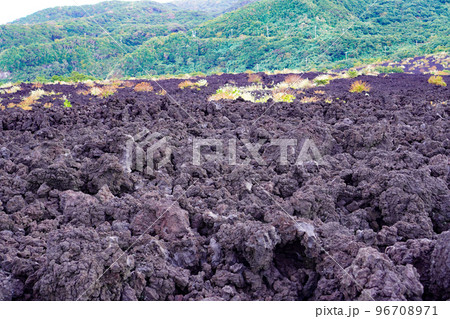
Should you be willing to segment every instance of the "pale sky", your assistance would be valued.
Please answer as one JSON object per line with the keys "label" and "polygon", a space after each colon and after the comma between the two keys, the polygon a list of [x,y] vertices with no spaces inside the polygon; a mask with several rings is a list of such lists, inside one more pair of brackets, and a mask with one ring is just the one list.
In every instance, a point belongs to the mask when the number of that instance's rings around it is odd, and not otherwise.
{"label": "pale sky", "polygon": [[[0,6],[0,24],[4,24],[13,21],[17,19],[28,15],[40,10],[53,7],[62,6],[73,6],[87,4],[93,4],[106,1],[104,0],[2,0],[2,4]],[[173,0],[151,0],[157,2],[170,2]],[[137,1],[135,0],[121,0],[124,1]]]}

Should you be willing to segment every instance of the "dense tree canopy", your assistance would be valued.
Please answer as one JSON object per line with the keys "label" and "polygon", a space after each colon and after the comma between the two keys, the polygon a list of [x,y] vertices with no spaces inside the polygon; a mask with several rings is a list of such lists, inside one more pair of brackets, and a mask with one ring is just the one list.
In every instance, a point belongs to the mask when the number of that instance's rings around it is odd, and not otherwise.
{"label": "dense tree canopy", "polygon": [[[246,70],[302,69],[317,68],[333,65],[350,66],[356,61],[366,58],[402,57],[445,50],[450,47],[449,1],[439,0],[379,1],[367,0],[261,0],[214,18],[212,13],[201,11],[185,11],[172,4],[161,4],[150,2],[109,2],[83,7],[65,7],[45,10],[7,25],[0,26],[0,71],[10,71],[14,79],[31,80],[37,76],[68,75],[75,71],[98,77],[105,77],[109,74],[124,76],[143,76],[151,74],[165,74],[220,71],[225,72],[238,72]],[[197,0],[195,4],[215,3],[218,9],[224,1]],[[252,1],[230,1],[236,5],[242,5]]]}

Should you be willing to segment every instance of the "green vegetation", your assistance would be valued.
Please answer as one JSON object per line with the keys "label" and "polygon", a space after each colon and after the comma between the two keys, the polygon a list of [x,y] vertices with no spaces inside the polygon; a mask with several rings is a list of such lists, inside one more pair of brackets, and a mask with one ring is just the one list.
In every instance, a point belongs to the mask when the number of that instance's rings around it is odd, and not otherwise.
{"label": "green vegetation", "polygon": [[69,100],[66,99],[68,98],[65,98],[63,106],[66,108],[71,108],[72,106]]}
{"label": "green vegetation", "polygon": [[355,78],[359,75],[357,71],[352,69],[348,71],[347,74],[349,77],[350,78]]}
{"label": "green vegetation", "polygon": [[447,85],[447,83],[443,80],[442,76],[431,76],[428,81],[430,84],[434,84],[434,85],[446,87]]}
{"label": "green vegetation", "polygon": [[114,76],[119,77],[125,75],[115,67],[126,53],[130,53],[134,51],[149,39],[160,36],[166,36],[176,32],[185,32],[212,17],[210,13],[185,11],[171,5],[147,1],[131,2],[113,1],[79,7],[62,7],[43,10],[9,24],[0,26],[0,71],[9,71],[12,75],[12,80],[30,81],[38,77],[51,78],[55,75],[68,78],[74,70],[95,78],[104,78],[108,76]]}
{"label": "green vegetation", "polygon": [[203,11],[215,13],[221,13],[235,10],[250,3],[254,2],[259,0],[180,0],[172,2],[176,5],[181,8],[188,10],[199,11]]}
{"label": "green vegetation", "polygon": [[387,74],[392,73],[402,73],[404,72],[403,68],[399,67],[381,66],[377,67],[375,69],[376,72]]}
{"label": "green vegetation", "polygon": [[[356,62],[365,59],[395,59],[439,51],[450,48],[449,6],[441,1],[433,0],[389,1],[378,2],[370,8],[367,7],[374,1],[345,0],[341,1],[327,0],[314,1],[302,0],[261,0],[236,11],[224,14],[195,28],[196,38],[178,33],[163,37],[151,39],[136,51],[126,56],[123,62],[124,73],[130,75],[145,75],[150,69],[153,74],[204,72],[216,71],[241,72],[247,70],[318,69],[334,67],[345,68],[353,67]],[[343,36],[341,33],[353,25]]]}
{"label": "green vegetation", "polygon": [[[98,80],[98,79],[92,76],[85,75],[75,71],[74,71],[69,75],[71,76],[58,76],[56,75],[52,77],[50,81],[46,81],[44,77],[44,82],[81,82],[90,80],[93,81]],[[38,82],[42,82],[40,81],[35,81]]]}
{"label": "green vegetation", "polygon": [[[407,57],[444,51],[450,49],[449,1],[435,0],[386,1],[360,0],[264,0],[256,1],[193,0],[184,5],[190,10],[211,8],[214,13],[201,11],[185,11],[172,4],[161,4],[147,1],[135,2],[108,2],[80,7],[65,7],[44,10],[10,24],[0,26],[0,72],[10,72],[12,76],[8,81],[29,81],[37,78],[58,81],[71,77],[74,71],[96,78],[146,77],[150,75],[224,72],[267,71],[288,69],[315,70],[350,68],[367,59],[374,61],[386,59],[397,60]],[[386,67],[379,71],[383,73],[401,72],[399,68]],[[253,1],[253,3],[216,17],[216,13],[239,7]],[[112,36],[105,34],[104,29]]]}
{"label": "green vegetation", "polygon": [[355,81],[357,82],[353,82],[349,91],[349,92],[354,93],[370,92],[371,88],[369,84],[367,82],[359,81]]}

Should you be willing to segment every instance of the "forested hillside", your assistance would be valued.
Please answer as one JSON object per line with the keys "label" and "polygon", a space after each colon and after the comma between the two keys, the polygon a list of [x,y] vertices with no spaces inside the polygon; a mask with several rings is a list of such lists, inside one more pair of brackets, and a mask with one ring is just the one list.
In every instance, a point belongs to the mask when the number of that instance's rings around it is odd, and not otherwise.
{"label": "forested hillside", "polygon": [[147,1],[135,2],[125,2],[113,1],[79,7],[62,7],[43,10],[9,24],[0,26],[0,71],[7,71],[11,73],[14,79],[31,80],[38,76],[66,75],[74,71],[79,71],[99,77],[104,77],[111,71],[114,64],[124,55],[124,51],[132,52],[148,39],[190,29],[212,17],[210,13],[182,10],[173,5]]}
{"label": "forested hillside", "polygon": [[177,6],[189,10],[204,11],[216,13],[222,13],[235,10],[248,4],[255,2],[260,0],[179,0],[172,2]]}
{"label": "forested hillside", "polygon": [[449,48],[450,21],[448,1],[430,0],[390,1],[379,1],[367,0],[363,1],[349,0],[262,0],[236,11],[228,13],[207,22],[195,29],[196,37],[177,34],[150,40],[135,52],[128,56],[124,65],[127,74],[139,74],[142,68],[158,73],[166,73],[217,70],[224,71],[265,70],[291,68],[307,68],[330,65],[338,61],[343,61],[342,66],[350,66],[356,61],[363,58],[404,57],[416,54],[428,53]]}
{"label": "forested hillside", "polygon": [[[441,0],[380,1],[368,0],[281,0],[239,1],[189,0],[184,3],[164,4],[146,1],[138,2],[106,2],[95,5],[79,7],[63,7],[44,10],[6,25],[0,26],[0,72],[10,72],[10,80],[32,80],[39,76],[49,78],[54,75],[66,75],[76,71],[103,78],[109,75],[122,76],[142,76],[150,74],[169,74],[199,72],[239,72],[247,70],[306,69],[334,66],[349,67],[365,58],[395,58],[446,50],[450,47],[449,1]],[[217,12],[241,6],[237,10],[217,16]]]}

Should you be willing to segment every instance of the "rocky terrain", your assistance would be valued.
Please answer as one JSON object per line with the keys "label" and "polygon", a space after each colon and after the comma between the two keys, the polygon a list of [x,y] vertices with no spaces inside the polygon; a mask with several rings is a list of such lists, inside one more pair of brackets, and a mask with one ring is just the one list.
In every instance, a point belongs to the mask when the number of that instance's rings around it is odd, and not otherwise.
{"label": "rocky terrain", "polygon": [[[246,74],[207,77],[208,86],[180,89],[177,79],[148,82],[152,89],[134,90],[140,80],[115,83],[111,94],[96,96],[87,93],[93,84],[20,85],[20,89],[1,93],[0,129],[0,300],[450,300],[450,183],[449,157],[450,153],[449,88],[428,84],[429,76],[402,74],[358,77],[371,85],[371,93],[349,93],[352,79],[336,79],[326,86],[299,91],[293,103],[250,103],[242,99],[208,102],[208,98],[226,83],[241,86],[248,85]],[[126,164],[128,140],[146,131],[157,139],[170,138],[168,144],[156,152],[155,165],[165,157],[168,147],[172,150],[168,163],[150,175]],[[323,160],[282,166],[279,161],[279,149],[264,140],[277,139],[296,139],[301,144],[306,138],[313,140]],[[225,161],[202,161],[202,165],[193,165],[193,139],[220,139],[226,146],[230,139],[237,139],[237,166]],[[26,110],[14,106],[37,89],[55,93],[43,96]],[[285,75],[260,75],[263,82],[270,85],[283,81]],[[262,162],[242,144],[245,139],[253,145],[263,144],[257,151]],[[212,147],[202,151],[203,155],[217,151]],[[63,95],[72,107],[64,107]],[[308,103],[302,97],[316,97]],[[305,78],[313,78],[317,74],[305,74]]]}

